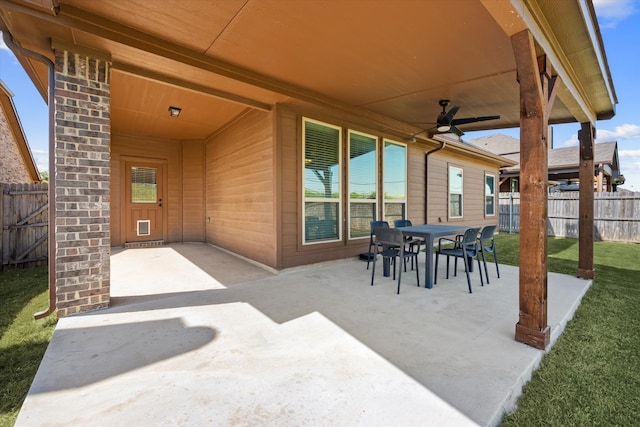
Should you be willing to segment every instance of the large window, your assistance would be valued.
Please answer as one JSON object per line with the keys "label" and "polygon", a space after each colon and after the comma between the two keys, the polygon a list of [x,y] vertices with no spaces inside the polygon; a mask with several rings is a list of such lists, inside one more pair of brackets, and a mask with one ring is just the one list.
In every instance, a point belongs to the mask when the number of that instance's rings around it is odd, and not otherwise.
{"label": "large window", "polygon": [[322,242],[339,240],[341,233],[341,161],[341,128],[304,118],[303,123],[303,190],[304,194],[303,219],[304,243]]}
{"label": "large window", "polygon": [[384,219],[392,224],[395,219],[406,219],[407,187],[407,149],[406,145],[390,141],[385,139],[383,151],[383,169]]}
{"label": "large window", "polygon": [[495,198],[495,175],[485,174],[485,216],[495,216],[495,205],[496,207]]}
{"label": "large window", "polygon": [[449,165],[449,218],[463,218],[463,169]]}
{"label": "large window", "polygon": [[377,204],[377,137],[353,131],[348,131],[349,152],[348,177],[349,211],[349,238],[368,238],[370,234],[370,222],[376,220]]}

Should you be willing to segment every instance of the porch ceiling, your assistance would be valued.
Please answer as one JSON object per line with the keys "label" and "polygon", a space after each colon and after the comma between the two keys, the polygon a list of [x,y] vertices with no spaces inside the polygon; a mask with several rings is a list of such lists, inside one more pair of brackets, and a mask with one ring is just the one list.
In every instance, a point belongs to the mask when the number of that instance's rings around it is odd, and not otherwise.
{"label": "porch ceiling", "polygon": [[[176,139],[204,138],[216,132],[247,108],[270,109],[276,103],[294,97],[386,121],[386,125],[405,132],[430,127],[440,111],[438,100],[446,98],[461,107],[457,118],[500,114],[501,119],[462,126],[462,131],[519,126],[519,93],[510,35],[529,26],[542,47],[553,52],[553,62],[563,80],[551,116],[550,123],[582,121],[613,115],[615,97],[599,40],[588,31],[594,23],[584,21],[584,12],[592,10],[582,2],[563,2],[562,10],[557,9],[557,2],[538,1],[477,1],[453,2],[444,0],[391,2],[328,1],[240,0],[211,1],[185,0],[88,2],[83,0],[0,0],[1,29],[9,31],[19,45],[53,58],[52,44],[77,50],[88,50],[108,55],[113,62],[112,87],[112,131],[121,133]],[[46,66],[23,56],[19,58],[42,93],[46,96]],[[169,118],[167,109],[170,104],[183,109],[178,120]]]}

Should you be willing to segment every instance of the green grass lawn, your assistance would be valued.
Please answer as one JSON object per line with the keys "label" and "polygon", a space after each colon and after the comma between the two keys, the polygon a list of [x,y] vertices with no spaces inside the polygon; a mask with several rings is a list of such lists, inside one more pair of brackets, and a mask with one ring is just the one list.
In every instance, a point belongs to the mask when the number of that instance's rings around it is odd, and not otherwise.
{"label": "green grass lawn", "polygon": [[[516,411],[503,420],[502,426],[631,426],[640,424],[640,335],[636,328],[640,323],[640,245],[604,242],[596,242],[594,248],[595,280],[574,317],[549,354],[544,355],[540,368],[525,387]],[[549,239],[548,252],[548,271],[575,275],[577,270],[578,241],[574,239]],[[518,265],[519,235],[510,235],[503,233],[496,237],[500,263]]]}
{"label": "green grass lawn", "polygon": [[32,314],[46,309],[48,303],[47,278],[47,266],[38,268],[11,270],[0,274],[0,426],[13,426],[19,410],[25,398],[53,332],[56,322],[55,315],[35,321]]}
{"label": "green grass lawn", "polygon": [[[518,409],[503,420],[503,426],[630,426],[639,424],[640,416],[640,335],[635,328],[640,324],[640,245],[603,242],[596,242],[594,248],[596,279],[584,298],[580,307],[551,352],[543,357],[540,369],[535,372],[518,403]],[[47,304],[47,269],[43,267],[30,270],[15,270],[0,274],[0,426],[12,426],[41,360],[56,323],[55,315],[39,321],[33,320],[33,313],[45,309]],[[576,275],[579,241],[571,239],[549,239],[548,271]],[[495,236],[500,264],[518,265],[519,236],[505,233]]]}

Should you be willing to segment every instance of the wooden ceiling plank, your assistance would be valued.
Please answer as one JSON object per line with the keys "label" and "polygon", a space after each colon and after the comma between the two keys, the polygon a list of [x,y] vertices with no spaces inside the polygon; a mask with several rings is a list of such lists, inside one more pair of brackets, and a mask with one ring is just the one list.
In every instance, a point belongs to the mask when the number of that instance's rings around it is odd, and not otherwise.
{"label": "wooden ceiling plank", "polygon": [[57,16],[50,16],[21,5],[0,0],[2,7],[25,13],[47,22],[68,27],[74,30],[86,32],[112,41],[121,44],[184,64],[283,95],[335,109],[375,121],[388,128],[408,135],[415,132],[417,128],[406,123],[359,107],[354,107],[337,100],[312,91],[301,88],[225,62],[168,42],[98,16],[70,6],[61,6]]}
{"label": "wooden ceiling plank", "polygon": [[112,68],[124,73],[165,83],[180,88],[184,88],[199,93],[204,93],[215,97],[260,110],[265,111],[272,111],[272,105],[265,103],[259,101],[212,88],[188,81],[150,71],[144,68],[118,62],[113,62]]}
{"label": "wooden ceiling plank", "polygon": [[152,36],[73,7],[67,6],[60,9],[56,22],[141,50],[188,65],[198,68],[258,87],[288,96],[311,102],[316,102],[344,110],[353,110],[352,107],[318,93],[292,85],[205,55],[184,47],[170,43],[165,40]]}

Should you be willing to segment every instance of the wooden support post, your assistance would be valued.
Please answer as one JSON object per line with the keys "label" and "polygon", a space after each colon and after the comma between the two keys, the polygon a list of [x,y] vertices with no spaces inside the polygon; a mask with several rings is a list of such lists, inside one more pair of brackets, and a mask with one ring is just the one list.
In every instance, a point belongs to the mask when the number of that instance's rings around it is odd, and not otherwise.
{"label": "wooden support post", "polygon": [[520,170],[521,215],[520,224],[519,319],[515,329],[515,339],[539,349],[545,349],[550,341],[550,329],[547,323],[547,227],[548,215],[547,196],[548,164],[547,157],[548,117],[555,95],[555,80],[551,76],[551,65],[546,57],[537,58],[533,38],[530,31],[526,30],[512,36],[512,44],[516,61],[517,71],[520,89]]}
{"label": "wooden support post", "polygon": [[589,123],[582,123],[578,136],[580,147],[579,182],[579,259],[578,264],[577,277],[587,279],[594,279],[595,273],[593,259],[594,225],[594,190],[593,186],[594,168],[594,148],[595,128]]}

